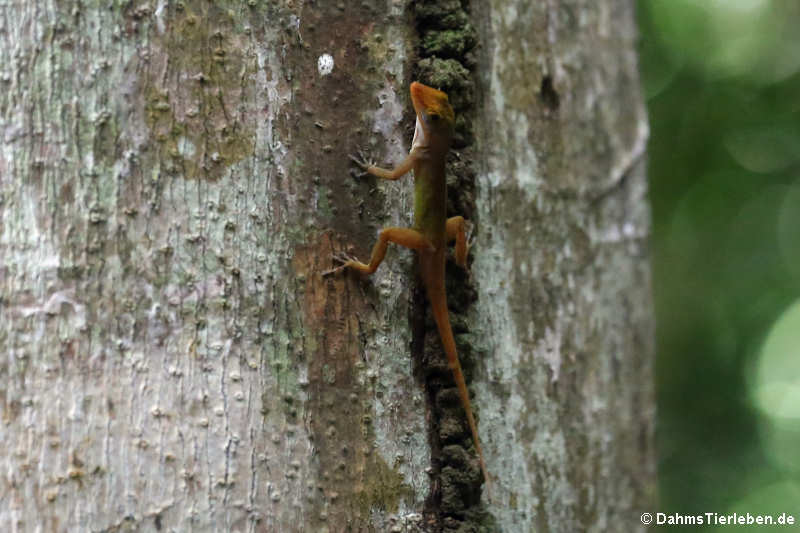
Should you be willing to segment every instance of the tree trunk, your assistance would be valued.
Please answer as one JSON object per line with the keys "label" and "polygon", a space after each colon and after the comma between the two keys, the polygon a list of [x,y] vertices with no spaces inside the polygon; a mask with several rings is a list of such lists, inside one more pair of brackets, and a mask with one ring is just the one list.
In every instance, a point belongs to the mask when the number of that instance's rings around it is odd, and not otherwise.
{"label": "tree trunk", "polygon": [[654,352],[648,241],[650,232],[644,156],[648,130],[638,79],[633,1],[588,2],[567,0],[530,3],[497,0],[481,6],[479,31],[486,41],[479,68],[483,104],[479,122],[480,162],[477,201],[480,231],[472,270],[480,293],[471,326],[487,346],[474,387],[483,415],[481,425],[486,436],[489,468],[498,478],[500,502],[493,510],[502,531],[633,531],[644,528],[639,518],[655,501],[653,356]]}
{"label": "tree trunk", "polygon": [[[632,2],[522,1],[473,2],[471,20],[458,1],[277,2],[12,0],[0,6],[0,443],[0,528],[4,531],[521,531],[634,530],[653,493],[652,353],[647,240],[649,225],[642,154],[647,132],[636,70]],[[460,118],[451,162],[451,208],[475,222],[470,278],[453,270],[448,281],[454,327],[476,406],[492,487],[482,497],[462,413],[444,406],[451,383],[441,371],[440,348],[414,281],[412,253],[393,249],[374,277],[321,277],[336,250],[367,256],[379,227],[411,225],[411,179],[383,183],[351,177],[347,153],[364,146],[385,161],[397,162],[408,149],[413,119],[406,94],[412,76],[448,88]]]}

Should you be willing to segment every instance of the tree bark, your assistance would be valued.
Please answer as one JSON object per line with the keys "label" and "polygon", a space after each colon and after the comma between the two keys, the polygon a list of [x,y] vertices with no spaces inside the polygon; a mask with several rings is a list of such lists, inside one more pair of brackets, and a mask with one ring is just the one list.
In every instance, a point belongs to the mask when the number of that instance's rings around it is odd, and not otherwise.
{"label": "tree bark", "polygon": [[654,351],[648,244],[650,229],[644,157],[648,128],[638,79],[633,1],[594,2],[575,0],[529,2],[497,0],[480,4],[479,29],[485,43],[478,70],[483,94],[478,137],[481,151],[477,198],[480,227],[473,270],[480,292],[474,318],[475,338],[486,340],[486,354],[474,386],[478,404],[483,405],[481,425],[490,440],[486,443],[488,468],[498,477],[499,503],[492,508],[502,531],[644,531],[639,516],[654,503],[655,486],[653,357]]}
{"label": "tree bark", "polygon": [[[107,2],[9,0],[0,4],[0,412],[0,528],[4,531],[515,531],[635,530],[654,490],[652,340],[647,241],[649,231],[643,156],[647,128],[637,79],[632,1],[473,2],[471,18],[478,46],[435,52],[451,59],[461,54],[474,90],[452,163],[469,161],[472,197],[453,201],[476,222],[469,297],[456,317],[493,488],[491,497],[450,512],[442,495],[441,414],[434,405],[416,318],[425,314],[415,297],[412,254],[393,250],[373,278],[321,277],[338,249],[366,256],[380,226],[411,225],[411,179],[382,183],[350,177],[347,153],[366,145],[384,161],[398,161],[408,149],[413,121],[406,94],[418,48],[410,12],[418,27],[467,32],[459,2],[368,1],[359,3],[168,0]],[[425,5],[444,9],[434,23]]]}

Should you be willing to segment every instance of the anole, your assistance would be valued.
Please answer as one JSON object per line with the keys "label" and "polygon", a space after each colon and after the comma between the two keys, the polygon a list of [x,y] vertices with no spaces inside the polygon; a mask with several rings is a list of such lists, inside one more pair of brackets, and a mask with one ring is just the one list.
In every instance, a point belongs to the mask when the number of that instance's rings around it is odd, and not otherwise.
{"label": "anole", "polygon": [[458,356],[448,314],[445,287],[445,255],[447,243],[455,240],[455,258],[458,265],[466,269],[468,247],[465,230],[466,220],[460,216],[446,218],[446,186],[445,163],[453,136],[455,116],[446,93],[414,81],[410,87],[411,100],[416,114],[416,125],[410,153],[396,168],[389,170],[377,167],[362,156],[349,157],[367,173],[383,179],[396,180],[413,169],[415,189],[414,222],[413,228],[390,227],[381,230],[368,265],[346,255],[334,256],[340,265],[326,272],[330,274],[350,268],[365,274],[373,274],[384,258],[390,242],[418,251],[421,276],[450,368],[452,372],[477,452],[484,479],[488,484],[488,476],[467,389]]}

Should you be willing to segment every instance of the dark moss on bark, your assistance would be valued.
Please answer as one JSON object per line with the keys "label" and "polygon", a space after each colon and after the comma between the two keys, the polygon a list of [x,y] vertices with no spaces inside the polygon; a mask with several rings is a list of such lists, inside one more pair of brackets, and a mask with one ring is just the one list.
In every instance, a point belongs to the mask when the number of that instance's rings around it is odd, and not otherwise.
{"label": "dark moss on bark", "polygon": [[[484,482],[473,441],[459,397],[422,289],[418,288],[415,301],[417,316],[426,316],[424,320],[416,319],[414,349],[418,375],[426,391],[430,413],[429,437],[432,453],[433,491],[428,500],[426,514],[433,531],[462,532],[492,531],[494,521],[481,502],[481,489]],[[473,119],[477,115],[473,51],[478,44],[476,31],[470,21],[468,1],[450,0],[439,1],[428,0],[414,2],[413,9],[420,38],[418,52],[419,59],[413,72],[414,79],[446,92],[456,113],[455,135],[447,166],[448,200],[448,217],[462,215],[473,223],[472,232],[478,231],[475,216],[475,176]],[[457,350],[468,386],[471,382],[474,352],[471,347],[467,314],[476,300],[476,290],[466,273],[448,260],[446,281],[451,324],[456,338]],[[479,410],[473,401],[476,418]]]}

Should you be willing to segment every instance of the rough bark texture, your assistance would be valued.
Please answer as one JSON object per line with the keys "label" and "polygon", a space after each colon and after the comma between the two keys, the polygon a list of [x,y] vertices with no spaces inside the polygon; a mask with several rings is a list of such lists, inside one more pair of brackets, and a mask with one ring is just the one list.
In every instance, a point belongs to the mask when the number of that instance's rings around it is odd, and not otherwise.
{"label": "rough bark texture", "polygon": [[[381,183],[349,177],[346,153],[367,144],[382,161],[399,161],[408,145],[411,125],[406,93],[415,46],[408,1],[368,0],[352,6],[337,2],[0,0],[0,463],[0,531],[414,531],[429,528],[422,516],[438,478],[431,478],[430,406],[410,359],[413,273],[410,253],[392,251],[373,279],[320,278],[334,251],[348,248],[365,257],[380,226],[411,224],[411,182]],[[480,52],[471,56],[478,104],[462,115],[475,123],[469,160],[478,170],[474,202],[477,236],[472,269],[478,300],[465,307],[460,344],[473,353],[471,383],[495,491],[482,527],[510,531],[634,530],[641,507],[649,500],[653,481],[651,355],[643,152],[646,129],[637,83],[631,1],[495,1],[472,6]],[[445,38],[428,43],[446,56],[465,52]]]}
{"label": "rough bark texture", "polygon": [[[140,528],[188,531],[272,531],[388,529],[393,523],[414,520],[428,489],[424,404],[408,365],[407,290],[398,280],[402,263],[383,270],[374,291],[354,281],[323,282],[318,272],[330,266],[331,240],[322,230],[336,223],[348,236],[370,242],[373,231],[355,226],[354,209],[380,214],[384,221],[409,212],[401,193],[370,198],[370,185],[349,178],[346,154],[356,143],[357,117],[373,112],[380,142],[394,138],[396,157],[403,147],[398,131],[404,100],[404,79],[406,30],[404,5],[374,1],[352,11],[297,2],[29,2],[23,0],[0,3],[0,134],[1,263],[0,390],[3,477],[0,492],[0,530],[105,531]],[[331,53],[336,67],[327,77],[318,72],[317,59]],[[376,64],[383,70],[369,85],[354,77]]]}
{"label": "rough bark texture", "polygon": [[649,280],[649,212],[647,203],[644,154],[648,129],[638,79],[635,51],[635,23],[632,1],[551,0],[538,2],[496,0],[481,4],[474,17],[485,40],[480,66],[483,108],[478,135],[481,152],[477,199],[480,231],[475,248],[473,270],[480,293],[473,320],[475,339],[485,341],[487,352],[474,384],[490,469],[497,478],[497,502],[490,507],[502,531],[634,531],[643,528],[638,517],[654,499],[654,452],[653,335]]}

